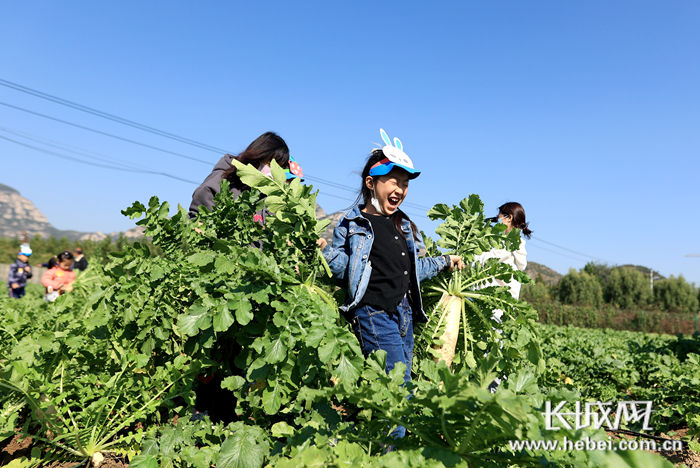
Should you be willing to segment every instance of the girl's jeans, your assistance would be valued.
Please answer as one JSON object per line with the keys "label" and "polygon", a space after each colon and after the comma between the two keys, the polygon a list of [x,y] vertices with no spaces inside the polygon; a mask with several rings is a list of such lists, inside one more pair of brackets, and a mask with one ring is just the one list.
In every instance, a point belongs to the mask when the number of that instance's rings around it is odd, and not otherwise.
{"label": "girl's jeans", "polygon": [[[403,362],[407,368],[404,377],[405,382],[410,381],[414,342],[412,310],[405,296],[398,306],[396,313],[383,311],[368,305],[362,306],[355,310],[355,317],[353,321],[353,330],[359,340],[363,354],[367,357],[372,351],[383,350],[387,353],[386,360],[386,372],[391,371],[397,362]],[[402,438],[405,434],[404,426],[399,426],[392,434],[395,438]]]}

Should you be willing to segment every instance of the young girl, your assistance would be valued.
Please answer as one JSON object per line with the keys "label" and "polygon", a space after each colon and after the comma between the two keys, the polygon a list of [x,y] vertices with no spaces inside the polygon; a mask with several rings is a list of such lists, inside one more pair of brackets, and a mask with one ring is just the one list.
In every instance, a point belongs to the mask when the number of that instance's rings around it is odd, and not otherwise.
{"label": "young girl", "polygon": [[372,151],[362,172],[361,192],[357,203],[338,221],[331,246],[320,238],[319,246],[335,277],[347,281],[347,299],[341,310],[351,321],[364,355],[379,349],[387,352],[386,371],[392,370],[398,361],[406,365],[405,381],[410,380],[414,341],[413,336],[413,319],[426,323],[427,317],[423,311],[420,290],[420,281],[428,279],[447,268],[463,268],[462,258],[448,255],[429,258],[419,258],[418,253],[422,240],[417,227],[399,207],[406,197],[409,181],[421,174],[413,166],[411,159],[403,152],[401,142],[396,138],[393,145],[384,131],[380,130],[386,146]]}
{"label": "young girl", "polygon": [[69,251],[64,251],[57,256],[57,265],[45,272],[42,276],[41,283],[46,289],[45,300],[54,301],[60,295],[72,291],[72,284],[76,278],[76,273],[71,269],[74,259],[73,254]]}

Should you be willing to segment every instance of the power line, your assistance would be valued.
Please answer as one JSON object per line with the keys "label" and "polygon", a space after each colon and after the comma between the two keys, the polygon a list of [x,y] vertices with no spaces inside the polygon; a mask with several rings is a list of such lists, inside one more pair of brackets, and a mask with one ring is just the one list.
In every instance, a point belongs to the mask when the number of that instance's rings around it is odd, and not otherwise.
{"label": "power line", "polygon": [[172,133],[155,128],[132,120],[109,113],[53,95],[16,83],[0,78],[0,85],[28,94],[96,116],[138,129],[144,131],[162,136],[176,141],[203,149],[219,153],[226,153],[226,150],[201,142]]}
{"label": "power line", "polygon": [[350,203],[354,202],[354,199],[330,193],[326,193],[319,191],[319,196],[325,196],[342,200],[352,202]]}
{"label": "power line", "polygon": [[[91,159],[92,161],[83,159],[31,145],[6,137],[0,136],[4,140],[47,154],[71,161],[111,170],[115,170],[126,172],[160,175],[170,178],[190,183],[197,185],[197,182],[160,171],[156,171],[126,163],[103,154],[94,152],[78,147],[43,138],[32,134],[0,126],[0,131],[18,136],[25,139],[64,151],[70,151]],[[320,196],[327,196],[344,200],[353,203],[353,199],[319,191]],[[429,219],[425,216],[411,213],[411,216]],[[95,162],[94,160],[102,161],[102,163]]]}
{"label": "power line", "polygon": [[[115,170],[125,172],[150,174],[163,176],[197,185],[197,182],[179,177],[168,173],[157,171],[126,165],[121,162],[115,161],[121,166],[116,166],[112,164],[106,164],[87,160],[49,150],[32,145],[7,137],[0,135],[0,139],[43,153],[55,156],[59,158],[110,170]],[[0,126],[0,131],[18,135],[26,139],[62,149],[60,144],[55,144],[47,143],[36,137],[29,136],[23,132],[17,132]],[[327,196],[352,202],[355,200],[343,197],[334,194],[319,192],[320,196]],[[115,162],[109,159],[100,157],[98,158],[92,155],[88,151],[80,150],[85,156],[108,162]],[[416,214],[411,215],[416,216],[428,218],[424,216]]]}
{"label": "power line", "polygon": [[[0,78],[0,85],[21,92],[109,120],[186,144],[217,153],[228,153],[225,149],[211,145],[160,129],[88,106],[35,89],[24,85]],[[202,160],[143,143],[121,137],[66,121],[18,107],[3,103],[4,105],[36,115],[80,128],[98,133],[152,149],[165,152],[201,162]],[[314,180],[319,183],[356,193],[356,189],[343,184],[312,176],[306,176],[310,180]],[[404,205],[427,212],[431,208],[412,202],[404,202]]]}
{"label": "power line", "polygon": [[583,261],[583,259],[568,254],[543,247],[539,245],[534,245],[530,244],[530,246],[558,255],[579,261]]}
{"label": "power line", "polygon": [[113,134],[82,125],[71,122],[45,114],[33,111],[25,108],[0,101],[0,105],[18,110],[27,113],[78,128],[130,143],[157,151],[173,155],[182,158],[202,163],[207,165],[211,165],[210,161],[205,160],[193,157],[180,153],[168,150],[145,143],[140,142]]}
{"label": "power line", "polygon": [[82,163],[98,167],[127,172],[133,172],[132,169],[92,162],[69,156],[57,153],[49,150],[45,150],[35,146],[31,145],[15,140],[11,138],[0,135],[0,139],[6,140],[15,144],[48,154],[56,156],[60,158]]}
{"label": "power line", "polygon": [[[72,122],[25,108],[0,101],[0,105],[64,124],[99,134],[147,148],[208,165],[212,165],[210,161],[197,158],[184,154],[176,152],[138,141],[127,138],[97,129]],[[356,193],[356,189],[350,187],[345,185],[323,179],[318,177],[310,176],[304,176],[310,180],[314,180],[322,184]],[[405,202],[406,206],[421,210],[427,211],[429,208],[409,202]]]}
{"label": "power line", "polygon": [[133,173],[140,173],[158,175],[197,185],[198,183],[194,181],[186,179],[170,174],[164,172],[129,168],[94,162],[56,152],[18,141],[8,137],[0,135],[0,139],[46,154],[52,155],[64,159],[84,164],[111,170]]}
{"label": "power line", "polygon": [[[41,113],[0,101],[1,105],[44,118],[85,130],[113,138],[147,148],[173,155],[205,164],[211,165],[211,162],[148,144],[96,129],[75,123],[45,114]],[[311,176],[304,177],[335,188],[339,188],[356,193],[356,189],[317,177]],[[428,211],[428,208],[420,205],[409,202],[405,202],[405,206],[416,209]],[[427,216],[419,215],[422,217],[427,219]]]}
{"label": "power line", "polygon": [[91,151],[75,146],[65,144],[55,140],[47,139],[25,132],[0,126],[0,131],[20,137],[33,142],[38,143],[63,151],[67,151],[91,158],[103,161],[112,164],[117,164],[123,167],[131,169],[137,169],[150,170],[146,168],[134,165],[130,162],[127,162],[110,157],[101,153]]}
{"label": "power line", "polygon": [[[160,136],[172,139],[179,142],[217,153],[228,153],[227,150],[160,129],[88,106],[35,89],[24,85],[0,78],[0,85],[74,109]],[[310,180],[314,180],[320,183],[356,193],[356,189],[343,184],[312,176],[306,176]],[[431,208],[412,202],[404,202],[404,204],[427,212]],[[37,115],[71,125],[78,126],[63,120],[54,118],[44,114],[34,113]],[[147,148],[174,153],[148,144]],[[203,161],[178,153],[174,154],[198,161]],[[146,145],[132,140],[124,140],[141,146]],[[28,112],[33,112],[19,107],[14,108]],[[97,130],[79,126],[81,128],[91,131]],[[106,135],[106,131],[100,134]],[[106,136],[115,137],[111,134]]]}
{"label": "power line", "polygon": [[562,246],[555,243],[538,238],[533,237],[532,240],[538,241],[569,252],[598,261],[603,261],[598,257],[593,256]]}
{"label": "power line", "polygon": [[[102,154],[93,152],[74,146],[70,151],[92,159],[100,160],[104,163],[98,163],[59,153],[23,143],[13,139],[0,136],[4,140],[47,154],[51,155],[64,159],[101,168],[126,172],[160,175],[170,178],[194,184],[197,184],[197,182],[167,173],[159,171],[155,171],[125,163]],[[45,145],[65,151],[67,145],[59,143],[54,140],[48,140],[23,132],[10,129],[6,127],[0,127],[0,131],[16,135],[31,141]],[[320,195],[341,199],[352,203],[355,200],[333,194],[319,191]],[[426,216],[412,213],[411,216],[429,219]]]}

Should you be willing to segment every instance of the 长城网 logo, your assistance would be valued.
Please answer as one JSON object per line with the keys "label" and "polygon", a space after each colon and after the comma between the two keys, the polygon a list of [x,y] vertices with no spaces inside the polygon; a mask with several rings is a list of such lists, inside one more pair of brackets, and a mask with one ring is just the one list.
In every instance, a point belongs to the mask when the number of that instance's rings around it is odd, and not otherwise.
{"label": "\u957f\u57ce\u7f51 logo", "polygon": [[552,407],[552,402],[546,400],[544,415],[547,430],[574,429],[579,429],[590,427],[597,429],[602,428],[610,430],[619,430],[621,422],[630,423],[643,422],[642,430],[653,430],[649,425],[652,409],[652,401],[646,401],[596,402],[576,402],[572,411],[567,406],[568,402],[564,401]]}

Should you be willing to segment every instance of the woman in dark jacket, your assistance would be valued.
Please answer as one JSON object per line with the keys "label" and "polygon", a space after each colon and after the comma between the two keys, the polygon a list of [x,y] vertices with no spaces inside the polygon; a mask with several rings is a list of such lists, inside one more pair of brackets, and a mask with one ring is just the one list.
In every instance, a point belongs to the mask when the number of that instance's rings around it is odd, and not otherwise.
{"label": "woman in dark jacket", "polygon": [[[286,169],[287,179],[302,177],[301,169],[290,156],[288,146],[282,138],[273,132],[266,132],[258,137],[241,153],[237,156],[227,154],[221,158],[201,185],[194,191],[189,209],[189,218],[195,218],[201,206],[211,209],[214,204],[214,196],[219,193],[221,181],[226,178],[230,184],[230,190],[235,198],[250,187],[242,183],[236,172],[236,168],[231,164],[234,157],[243,164],[251,164],[267,176],[271,176],[270,165],[273,159],[282,167]],[[200,419],[207,413],[214,421],[222,420],[227,422],[235,420],[234,405],[230,392],[221,388],[221,377],[216,375],[206,377],[199,376],[200,383],[196,389],[196,411],[192,419]],[[260,222],[265,222],[265,210],[261,210],[258,214]],[[260,243],[254,243],[255,247]]]}
{"label": "woman in dark jacket", "polygon": [[[212,171],[198,188],[194,191],[189,209],[189,217],[193,218],[197,215],[200,205],[212,209],[214,196],[220,191],[220,184],[223,179],[227,179],[230,183],[230,190],[235,197],[248,188],[241,182],[236,173],[236,169],[231,162],[234,157],[242,163],[253,165],[266,175],[270,175],[270,164],[273,159],[283,168],[289,168],[289,149],[284,140],[274,132],[265,132],[254,140],[244,151],[237,156],[227,154],[219,160]],[[290,173],[294,177],[298,175]]]}

